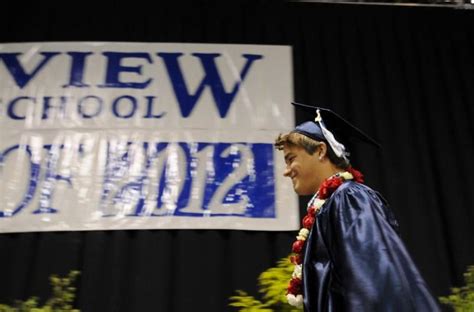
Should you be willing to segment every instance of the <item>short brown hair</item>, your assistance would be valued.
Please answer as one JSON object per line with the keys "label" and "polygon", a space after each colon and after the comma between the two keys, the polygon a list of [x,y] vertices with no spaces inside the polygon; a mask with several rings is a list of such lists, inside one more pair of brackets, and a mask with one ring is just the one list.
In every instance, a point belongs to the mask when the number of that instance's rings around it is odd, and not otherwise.
{"label": "short brown hair", "polygon": [[295,132],[291,132],[286,134],[280,134],[276,139],[274,145],[278,150],[283,150],[285,145],[290,146],[298,146],[303,148],[308,154],[313,155],[321,144],[321,143],[325,143],[327,147],[327,155],[329,159],[333,164],[339,168],[343,169],[347,169],[350,165],[349,159],[345,159],[336,155],[328,143],[324,141],[317,141],[310,138],[302,134]]}

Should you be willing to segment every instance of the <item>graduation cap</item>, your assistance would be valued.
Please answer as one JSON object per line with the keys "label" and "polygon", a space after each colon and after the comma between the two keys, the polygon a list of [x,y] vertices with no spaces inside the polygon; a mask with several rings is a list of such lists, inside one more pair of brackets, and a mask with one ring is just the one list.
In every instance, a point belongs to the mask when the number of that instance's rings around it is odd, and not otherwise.
{"label": "graduation cap", "polygon": [[336,113],[329,109],[293,102],[291,103],[296,107],[315,113],[316,117],[313,121],[307,121],[297,126],[292,132],[296,132],[318,141],[324,141],[328,143],[337,156],[346,159],[349,153],[346,149],[345,145],[352,141],[360,141],[376,147],[380,149],[381,148],[380,144],[356,127]]}

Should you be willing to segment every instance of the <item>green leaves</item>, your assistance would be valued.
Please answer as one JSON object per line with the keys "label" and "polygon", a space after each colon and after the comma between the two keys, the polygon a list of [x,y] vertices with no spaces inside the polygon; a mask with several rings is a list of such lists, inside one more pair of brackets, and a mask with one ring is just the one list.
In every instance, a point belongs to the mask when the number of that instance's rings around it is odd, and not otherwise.
{"label": "green leaves", "polygon": [[462,287],[458,288],[452,288],[451,290],[452,294],[448,296],[439,298],[441,303],[451,306],[455,312],[470,312],[474,311],[474,265],[468,267],[468,272],[464,273],[464,277],[466,285]]}
{"label": "green leaves", "polygon": [[286,295],[287,287],[293,271],[294,267],[287,257],[279,260],[276,267],[272,267],[261,273],[258,278],[258,283],[259,291],[262,295],[263,302],[257,299],[243,291],[237,290],[237,295],[230,297],[230,306],[238,308],[238,311],[245,312],[262,311],[260,312],[271,311],[296,312],[300,311],[287,303]]}
{"label": "green leaves", "polygon": [[32,297],[25,301],[16,301],[15,306],[13,307],[6,305],[0,305],[0,312],[51,312],[55,311],[68,312],[77,312],[81,311],[72,307],[75,296],[76,287],[71,286],[75,281],[77,277],[80,273],[77,271],[71,271],[68,276],[63,278],[53,275],[50,278],[50,284],[52,287],[52,294],[51,298],[47,300],[46,304],[42,307],[39,307],[38,298],[36,297]]}
{"label": "green leaves", "polygon": [[272,311],[274,310],[267,308],[270,307],[266,304],[265,304],[251,296],[249,296],[246,292],[239,290],[237,290],[238,295],[230,297],[230,300],[235,302],[230,303],[230,306],[239,308],[239,311],[243,312],[260,311]]}
{"label": "green leaves", "polygon": [[287,258],[283,258],[278,261],[276,267],[269,268],[269,269],[261,273],[258,278],[259,292],[263,294],[263,298],[267,303],[271,305],[280,304],[287,304],[286,293],[287,287],[293,271],[294,266]]}

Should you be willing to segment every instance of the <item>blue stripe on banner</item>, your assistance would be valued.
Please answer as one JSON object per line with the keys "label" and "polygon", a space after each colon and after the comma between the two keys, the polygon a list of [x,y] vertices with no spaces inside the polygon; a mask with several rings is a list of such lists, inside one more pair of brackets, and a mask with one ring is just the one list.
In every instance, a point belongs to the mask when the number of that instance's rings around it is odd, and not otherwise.
{"label": "blue stripe on banner", "polygon": [[[251,158],[244,162],[242,158],[242,153],[237,150],[228,152],[236,144],[224,143],[197,143],[197,153],[211,147],[214,151],[211,163],[206,163],[206,176],[202,202],[202,212],[189,212],[183,211],[188,205],[192,197],[191,186],[193,182],[192,171],[192,164],[197,162],[196,156],[191,152],[189,143],[179,143],[185,153],[187,161],[186,180],[178,200],[176,210],[173,215],[178,216],[191,216],[200,217],[204,214],[208,216],[239,216],[253,218],[275,218],[275,194],[273,156],[273,144],[262,144],[238,143],[238,145],[249,149]],[[164,190],[166,186],[166,172],[171,169],[166,167],[161,177],[158,208],[163,208]],[[226,192],[217,204],[222,206],[219,213],[214,213],[210,205],[211,201],[222,192]],[[230,211],[226,212],[226,206],[230,207],[246,200],[247,204],[244,210],[240,213]],[[227,179],[231,180],[225,184]],[[223,191],[218,189],[223,187]],[[205,164],[197,164],[202,166]],[[248,165],[244,168],[240,167]]]}
{"label": "blue stripe on banner", "polygon": [[[152,210],[151,216],[188,216],[192,217],[237,216],[252,218],[276,218],[275,201],[274,166],[273,157],[274,148],[272,144],[264,143],[205,143],[201,142],[188,143],[172,143],[143,144],[147,157],[144,176],[121,187],[122,190],[113,196],[113,205],[119,204],[130,198],[133,192],[140,197],[132,215],[139,216],[145,214],[149,215],[150,207],[145,207],[145,197],[149,197],[144,190],[144,185],[149,183],[150,171],[161,170],[153,166],[158,159],[162,160],[162,168],[158,183],[156,200],[150,199],[156,205]],[[114,184],[114,180],[121,179],[122,173],[117,178],[114,173],[123,172],[123,168],[129,166],[128,152],[124,154],[109,152],[102,201],[102,205],[110,205],[110,196],[107,185]],[[107,216],[116,215],[112,213]]]}
{"label": "blue stripe on banner", "polygon": [[[100,187],[100,202],[97,208],[103,217],[113,217],[124,213],[124,207],[128,207],[125,215],[130,217],[137,216],[183,216],[198,217],[237,216],[249,218],[276,218],[273,145],[268,143],[206,143],[202,142],[186,143],[143,143],[131,142],[115,143],[111,141],[107,145],[106,155],[99,155],[101,159],[105,156],[106,162],[103,173],[92,169],[91,175],[102,177],[101,185],[93,185],[92,180],[88,187]],[[55,145],[47,144],[42,147],[46,154],[45,166],[41,166],[33,161],[29,145],[16,145],[0,153],[0,165],[4,165],[7,158],[14,160],[12,153],[27,153],[30,162],[29,175],[25,176],[25,182],[28,187],[22,201],[15,204],[16,208],[8,212],[0,211],[0,217],[13,217],[26,207],[33,205],[33,214],[59,213],[58,207],[52,207],[53,198],[63,195],[54,191],[57,181],[67,182],[70,190],[74,187],[77,172],[71,172],[67,177],[57,173],[58,159],[64,151],[64,144]],[[33,204],[32,200],[39,193],[40,201]],[[84,152],[81,145],[77,150],[80,156]]]}

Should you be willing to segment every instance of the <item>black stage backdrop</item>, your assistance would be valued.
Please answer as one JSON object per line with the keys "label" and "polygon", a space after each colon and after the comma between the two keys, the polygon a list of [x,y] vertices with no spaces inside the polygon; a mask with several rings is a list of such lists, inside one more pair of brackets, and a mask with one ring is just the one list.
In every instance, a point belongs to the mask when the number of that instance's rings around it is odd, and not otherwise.
{"label": "black stage backdrop", "polygon": [[[7,2],[3,4],[0,22],[0,42],[71,41],[196,42],[292,45],[293,49],[295,100],[332,108],[378,139],[385,146],[381,153],[362,146],[353,150],[353,164],[365,173],[367,184],[382,192],[389,201],[401,225],[402,237],[434,294],[438,296],[448,294],[450,287],[463,283],[462,273],[474,262],[473,160],[474,108],[474,11],[444,8],[254,2],[223,3],[182,4],[180,8],[132,2],[126,7],[111,2],[108,8],[76,1],[64,8],[47,1],[41,6],[27,4],[28,10],[10,11]],[[140,231],[106,231],[0,234],[0,302],[7,303],[34,295],[45,298],[49,295],[48,276],[53,273],[64,274],[73,269],[81,271],[76,306],[85,311],[228,311],[228,298],[239,288],[256,294],[256,279],[259,273],[289,253],[295,232],[277,232],[196,230],[144,230]],[[303,115],[297,114],[297,121],[303,121]]]}

